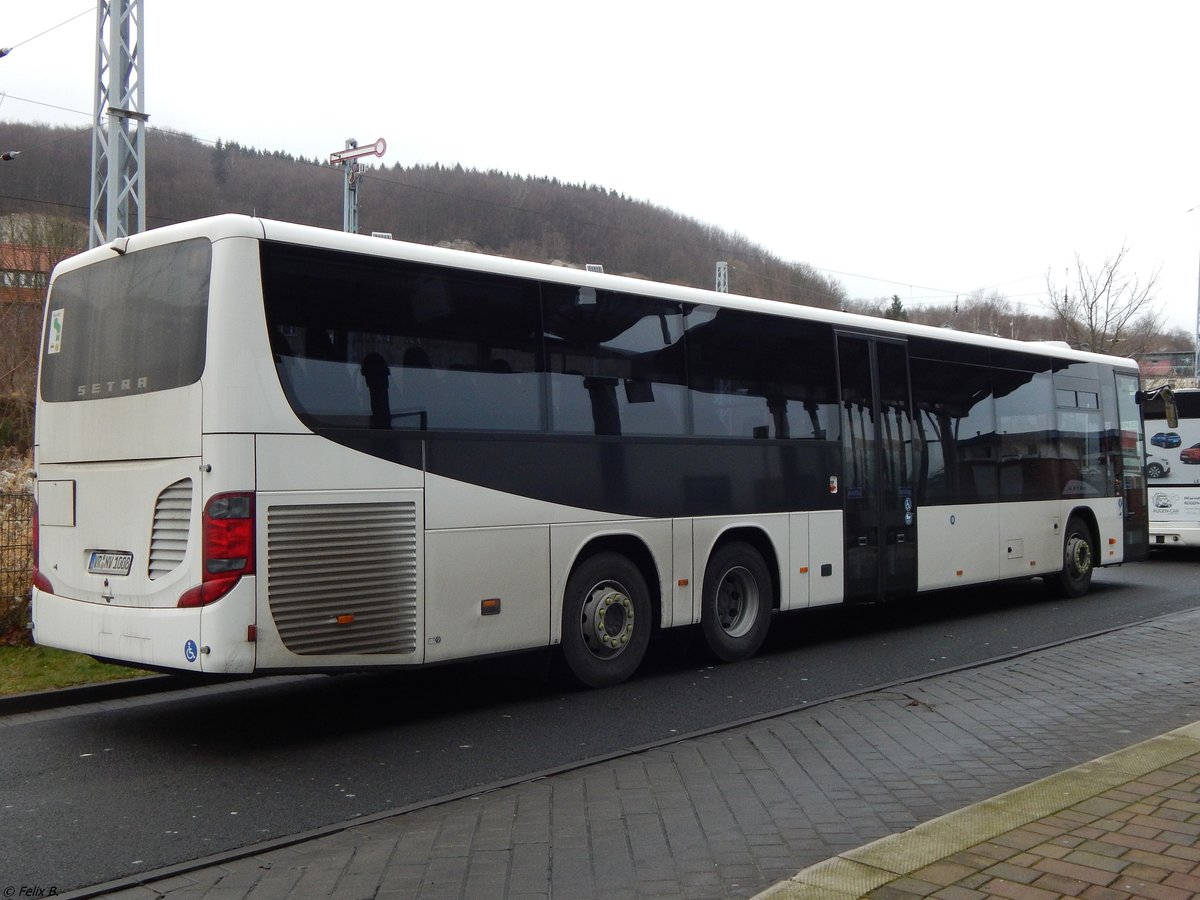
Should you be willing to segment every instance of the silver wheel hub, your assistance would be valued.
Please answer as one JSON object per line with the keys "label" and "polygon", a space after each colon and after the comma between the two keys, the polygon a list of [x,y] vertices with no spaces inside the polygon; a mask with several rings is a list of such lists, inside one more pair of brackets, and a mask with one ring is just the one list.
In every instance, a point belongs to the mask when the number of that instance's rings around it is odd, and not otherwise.
{"label": "silver wheel hub", "polygon": [[585,645],[595,657],[605,659],[615,657],[624,651],[633,636],[636,618],[633,604],[626,592],[617,584],[600,584],[591,590],[583,605],[581,620],[581,632]]}
{"label": "silver wheel hub", "polygon": [[1069,537],[1066,553],[1066,561],[1069,572],[1072,576],[1079,577],[1088,574],[1092,567],[1091,549],[1088,541],[1076,534]]}
{"label": "silver wheel hub", "polygon": [[726,571],[722,577],[716,595],[716,617],[723,631],[731,637],[738,638],[750,631],[757,617],[759,606],[762,601],[757,581],[748,569],[740,566],[735,566]]}

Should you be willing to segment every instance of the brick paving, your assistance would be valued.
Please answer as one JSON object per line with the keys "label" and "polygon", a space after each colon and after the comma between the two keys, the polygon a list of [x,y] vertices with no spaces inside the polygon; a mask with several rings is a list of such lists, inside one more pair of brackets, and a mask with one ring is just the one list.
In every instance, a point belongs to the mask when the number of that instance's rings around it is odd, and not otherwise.
{"label": "brick paving", "polygon": [[[867,898],[886,900],[933,897],[948,900],[1086,898],[1093,900],[1127,900],[1131,898],[1186,898],[1200,896],[1200,722],[989,800],[818,864],[763,893],[764,900]],[[995,815],[979,815],[991,805]]]}
{"label": "brick paving", "polygon": [[1195,610],[973,669],[929,677],[457,800],[340,827],[291,845],[271,844],[79,893],[124,898],[387,898],[716,898],[757,896],[909,898],[1187,897],[1200,895],[1200,732],[1189,727],[1200,719],[1200,612]]}

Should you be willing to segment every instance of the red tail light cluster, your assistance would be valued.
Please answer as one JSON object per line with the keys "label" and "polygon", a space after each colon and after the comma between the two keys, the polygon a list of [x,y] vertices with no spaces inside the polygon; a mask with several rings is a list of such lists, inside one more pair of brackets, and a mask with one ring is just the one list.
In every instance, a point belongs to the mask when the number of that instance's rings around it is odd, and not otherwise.
{"label": "red tail light cluster", "polygon": [[202,520],[203,562],[202,582],[184,593],[176,605],[181,608],[204,606],[220,599],[236,585],[242,576],[254,573],[255,526],[254,517],[254,494],[247,492],[215,494],[206,505]]}
{"label": "red tail light cluster", "polygon": [[53,587],[47,576],[40,569],[40,535],[38,505],[35,499],[32,506],[32,579],[34,587],[43,592],[53,593]]}

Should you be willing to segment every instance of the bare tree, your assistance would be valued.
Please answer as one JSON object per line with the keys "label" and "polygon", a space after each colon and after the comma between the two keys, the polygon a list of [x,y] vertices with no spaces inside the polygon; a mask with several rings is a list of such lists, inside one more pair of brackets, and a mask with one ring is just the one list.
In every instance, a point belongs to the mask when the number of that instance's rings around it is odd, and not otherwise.
{"label": "bare tree", "polygon": [[1079,349],[1137,357],[1151,349],[1162,328],[1162,312],[1154,306],[1159,274],[1157,269],[1144,281],[1137,274],[1129,275],[1124,270],[1128,247],[1122,246],[1119,252],[1105,260],[1098,269],[1089,268],[1077,253],[1073,283],[1060,288],[1047,276],[1048,303],[1062,339]]}

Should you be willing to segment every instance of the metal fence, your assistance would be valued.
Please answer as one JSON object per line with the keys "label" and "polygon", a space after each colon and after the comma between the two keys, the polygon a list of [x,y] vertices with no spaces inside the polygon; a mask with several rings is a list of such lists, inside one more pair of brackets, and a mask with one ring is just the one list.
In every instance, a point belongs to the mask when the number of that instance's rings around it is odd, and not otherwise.
{"label": "metal fence", "polygon": [[0,493],[0,636],[12,629],[25,625],[30,596],[32,559],[32,536],[31,523],[33,507],[33,494],[26,492]]}

